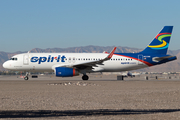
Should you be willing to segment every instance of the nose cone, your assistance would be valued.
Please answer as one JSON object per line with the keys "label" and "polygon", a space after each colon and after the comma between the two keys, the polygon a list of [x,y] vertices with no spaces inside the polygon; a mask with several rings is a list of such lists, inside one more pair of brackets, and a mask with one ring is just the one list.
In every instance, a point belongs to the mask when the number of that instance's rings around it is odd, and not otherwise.
{"label": "nose cone", "polygon": [[10,66],[7,61],[3,63],[3,67],[6,69],[8,69],[9,65]]}

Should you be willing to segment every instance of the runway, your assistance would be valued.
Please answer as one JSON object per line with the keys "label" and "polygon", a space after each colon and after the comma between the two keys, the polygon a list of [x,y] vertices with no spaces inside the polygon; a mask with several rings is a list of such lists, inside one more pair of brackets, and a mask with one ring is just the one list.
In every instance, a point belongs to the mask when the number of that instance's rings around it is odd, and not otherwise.
{"label": "runway", "polygon": [[17,76],[0,76],[0,118],[4,118],[23,119],[76,119],[74,120],[83,119],[93,120],[96,119],[101,120],[108,119],[123,119],[133,120],[135,119],[142,120],[147,119],[145,120],[159,119],[157,120],[171,119],[176,120],[180,119],[180,79],[158,79],[146,80],[140,77],[131,78],[127,78],[123,81],[117,81],[115,76],[91,76],[92,80],[86,81],[82,81],[80,77],[70,78],[57,78],[50,76],[39,77],[38,79],[32,79],[25,81],[21,78],[17,78]]}

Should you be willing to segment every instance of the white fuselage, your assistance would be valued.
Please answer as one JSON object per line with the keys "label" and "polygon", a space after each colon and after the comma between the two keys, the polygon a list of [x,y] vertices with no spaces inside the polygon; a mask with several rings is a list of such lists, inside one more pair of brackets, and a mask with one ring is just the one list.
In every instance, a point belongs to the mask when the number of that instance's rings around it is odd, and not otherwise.
{"label": "white fuselage", "polygon": [[[55,66],[56,67],[63,66],[70,67],[76,64],[87,63],[93,61],[98,61],[105,58],[108,54],[106,53],[25,53],[23,54],[19,54],[12,57],[14,59],[10,60],[9,60],[3,64],[3,67],[11,70],[20,71],[32,71],[30,72],[37,71],[54,71]],[[127,71],[141,68],[148,67],[148,65],[144,64],[144,63],[132,58],[124,56],[114,54],[111,59],[103,62],[103,64],[97,64],[96,66],[92,66],[93,69],[85,69],[85,72],[114,72]]]}
{"label": "white fuselage", "polygon": [[10,70],[21,71],[28,71],[25,73],[27,73],[24,79],[28,81],[28,72],[39,71],[49,71],[54,72],[57,77],[70,77],[78,75],[81,73],[83,74],[82,79],[84,80],[88,80],[89,78],[86,74],[86,73],[95,72],[115,72],[128,71],[143,68],[161,64],[171,61],[175,60],[178,58],[176,56],[168,55],[167,56],[167,52],[173,27],[174,26],[164,26],[162,30],[161,30],[147,47],[142,51],[138,53],[115,53],[115,51],[117,47],[114,47],[110,53],[55,53],[29,53],[19,54],[12,57],[11,60],[6,61],[3,65],[3,67]]}

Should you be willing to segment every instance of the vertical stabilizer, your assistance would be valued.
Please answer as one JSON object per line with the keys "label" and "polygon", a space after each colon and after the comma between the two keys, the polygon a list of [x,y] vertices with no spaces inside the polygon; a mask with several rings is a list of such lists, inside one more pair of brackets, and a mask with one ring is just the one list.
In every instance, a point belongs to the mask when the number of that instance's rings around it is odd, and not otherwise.
{"label": "vertical stabilizer", "polygon": [[174,26],[164,26],[164,28],[158,33],[160,34],[157,34],[153,41],[140,53],[147,54],[145,53],[150,54],[166,54],[168,49],[169,44],[172,31],[173,27]]}

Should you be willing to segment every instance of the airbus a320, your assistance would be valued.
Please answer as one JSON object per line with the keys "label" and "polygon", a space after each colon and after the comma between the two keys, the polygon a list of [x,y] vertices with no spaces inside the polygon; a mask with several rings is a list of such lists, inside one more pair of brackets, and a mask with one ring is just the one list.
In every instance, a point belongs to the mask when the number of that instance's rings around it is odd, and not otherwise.
{"label": "airbus a320", "polygon": [[[57,77],[69,77],[76,76],[80,74],[82,74],[82,79],[84,80],[88,80],[89,78],[87,74],[87,73],[100,72],[118,72],[134,70],[143,68],[157,65],[178,59],[175,57],[177,56],[167,55],[167,52],[170,40],[173,27],[174,26],[164,26],[162,30],[158,33],[149,45],[142,51],[138,53],[115,53],[116,47],[114,47],[112,51],[109,53],[106,52],[102,53],[28,53],[18,54],[14,56],[3,64],[3,67],[9,70],[30,72],[38,72],[36,71],[45,72],[54,72]],[[23,78],[26,80],[30,79],[28,78],[29,74],[25,74],[27,75]]]}

